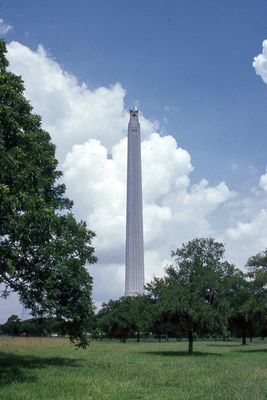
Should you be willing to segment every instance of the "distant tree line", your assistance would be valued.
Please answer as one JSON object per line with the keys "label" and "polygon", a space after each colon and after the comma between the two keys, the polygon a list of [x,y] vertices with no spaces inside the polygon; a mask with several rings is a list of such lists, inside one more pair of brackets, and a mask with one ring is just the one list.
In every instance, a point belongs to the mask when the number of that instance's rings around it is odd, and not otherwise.
{"label": "distant tree line", "polygon": [[11,315],[5,323],[0,326],[0,335],[19,336],[50,336],[55,334],[58,335],[64,335],[68,332],[64,327],[64,320],[59,320],[55,318],[31,318],[26,320],[22,320],[16,315]]}
{"label": "distant tree line", "polygon": [[[243,272],[228,262],[224,260],[224,246],[213,239],[200,238],[187,242],[171,254],[175,262],[165,269],[165,275],[161,278],[154,278],[146,287],[146,294],[133,297],[124,297],[104,303],[98,312],[89,316],[84,330],[91,338],[100,340],[117,338],[124,342],[130,338],[135,338],[138,342],[142,338],[147,338],[151,336],[161,341],[163,337],[167,340],[172,337],[179,341],[186,337],[188,341],[188,351],[190,355],[193,351],[193,343],[195,338],[219,337],[225,340],[231,336],[240,337],[244,346],[247,342],[247,338],[260,337],[264,338],[267,334],[267,250],[250,258],[247,263],[247,273]],[[6,323],[0,326],[0,334],[17,335],[31,335],[48,336],[53,334],[68,335],[67,325],[64,319],[54,318],[32,318],[22,322],[17,316],[12,315]]]}
{"label": "distant tree line", "polygon": [[196,337],[204,338],[209,336],[226,338],[230,336],[236,336],[242,338],[242,344],[246,344],[247,337],[252,338],[258,336],[263,337],[267,336],[267,250],[249,259],[247,263],[247,273],[242,272],[233,265],[224,260],[224,246],[213,239],[200,238],[192,240],[182,246],[172,253],[174,263],[166,268],[164,278],[155,278],[146,287],[146,295],[134,297],[122,297],[104,304],[95,317],[93,333],[96,338],[118,338],[123,341],[134,336],[138,342],[141,336],[146,337],[151,333],[160,340],[163,335],[167,341],[170,336],[180,340],[185,337],[188,339],[188,353],[193,353],[193,342]]}

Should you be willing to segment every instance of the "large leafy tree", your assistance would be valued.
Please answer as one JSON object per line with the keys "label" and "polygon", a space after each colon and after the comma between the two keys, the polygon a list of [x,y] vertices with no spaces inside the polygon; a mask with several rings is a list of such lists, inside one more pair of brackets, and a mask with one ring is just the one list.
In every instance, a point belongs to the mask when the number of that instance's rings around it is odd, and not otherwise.
{"label": "large leafy tree", "polygon": [[71,211],[72,203],[65,195],[65,185],[58,183],[62,173],[57,170],[57,161],[55,157],[55,148],[48,133],[42,129],[40,117],[32,112],[32,107],[24,96],[24,87],[21,78],[8,71],[8,63],[5,56],[6,50],[5,42],[1,39],[0,44],[0,283],[2,283],[2,296],[7,296],[10,290],[17,292],[24,305],[32,310],[33,315],[50,315],[65,321],[65,329],[71,339],[81,345],[88,344],[84,335],[92,312],[91,292],[92,288],[92,279],[85,267],[86,263],[94,263],[96,260],[91,242],[94,235],[87,227],[85,223],[76,221]]}
{"label": "large leafy tree", "polygon": [[162,278],[155,278],[147,287],[148,291],[157,304],[157,309],[160,314],[162,319],[168,320],[177,326],[177,329],[188,337],[188,351],[191,355],[193,351],[193,340],[194,334],[201,334],[222,332],[226,325],[229,309],[229,304],[225,295],[225,286],[224,282],[229,274],[232,274],[234,267],[223,260],[224,250],[224,246],[213,239],[209,239],[201,238],[192,240],[182,246],[172,253],[175,260],[175,264],[166,268],[166,275]]}

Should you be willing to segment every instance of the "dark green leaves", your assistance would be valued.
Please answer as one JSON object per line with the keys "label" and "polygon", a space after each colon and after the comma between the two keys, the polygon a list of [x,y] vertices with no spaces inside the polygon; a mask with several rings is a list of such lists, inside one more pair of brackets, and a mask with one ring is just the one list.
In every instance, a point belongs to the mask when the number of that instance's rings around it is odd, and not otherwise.
{"label": "dark green leaves", "polygon": [[48,315],[64,320],[65,330],[73,341],[77,340],[80,345],[86,345],[85,333],[88,328],[88,320],[92,312],[91,294],[92,288],[92,280],[84,265],[96,262],[92,245],[93,232],[88,230],[84,222],[77,222],[71,212],[72,201],[65,197],[65,186],[57,181],[63,173],[56,169],[55,147],[51,142],[50,135],[41,128],[41,118],[33,114],[31,105],[24,96],[24,89],[22,79],[6,70],[8,63],[5,57],[5,43],[0,40],[0,281],[19,294],[21,301],[37,316]]}

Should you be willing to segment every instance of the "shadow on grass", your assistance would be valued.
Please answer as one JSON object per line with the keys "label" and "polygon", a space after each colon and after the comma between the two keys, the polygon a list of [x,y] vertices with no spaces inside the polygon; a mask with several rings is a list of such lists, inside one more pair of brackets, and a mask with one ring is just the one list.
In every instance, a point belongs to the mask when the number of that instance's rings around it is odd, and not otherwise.
{"label": "shadow on grass", "polygon": [[147,352],[142,352],[142,354],[152,355],[159,356],[167,356],[171,357],[174,356],[186,356],[190,357],[209,356],[222,356],[222,354],[216,353],[201,352],[197,352],[197,351],[190,355],[187,351],[149,351]]}
{"label": "shadow on grass", "polygon": [[37,378],[32,372],[33,370],[47,368],[53,366],[59,367],[63,367],[80,368],[79,362],[84,360],[78,360],[67,358],[54,357],[48,358],[44,358],[40,357],[19,355],[12,353],[0,352],[0,388],[6,385],[19,382],[36,382]]}
{"label": "shadow on grass", "polygon": [[238,347],[240,346],[241,348],[242,344],[240,343],[241,344],[237,343],[226,344],[224,343],[219,343],[217,344],[207,344],[207,346],[212,347],[229,347],[227,348],[231,347],[230,348]]}
{"label": "shadow on grass", "polygon": [[238,350],[238,353],[267,353],[267,348],[263,349],[245,349],[243,346],[244,350]]}

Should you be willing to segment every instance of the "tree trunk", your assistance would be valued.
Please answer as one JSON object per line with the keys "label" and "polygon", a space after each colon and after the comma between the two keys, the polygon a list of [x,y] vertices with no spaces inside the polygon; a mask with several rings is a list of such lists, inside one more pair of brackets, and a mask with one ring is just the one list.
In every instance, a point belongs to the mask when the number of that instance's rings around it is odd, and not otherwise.
{"label": "tree trunk", "polygon": [[158,341],[161,342],[161,332],[160,332],[158,337]]}
{"label": "tree trunk", "polygon": [[192,330],[188,330],[188,354],[191,355],[192,355],[193,351],[193,332]]}
{"label": "tree trunk", "polygon": [[140,342],[140,332],[138,329],[137,334],[137,342]]}
{"label": "tree trunk", "polygon": [[165,341],[168,342],[169,341],[168,332],[166,332],[165,335]]}
{"label": "tree trunk", "polygon": [[246,345],[246,323],[244,320],[242,327],[242,345]]}

